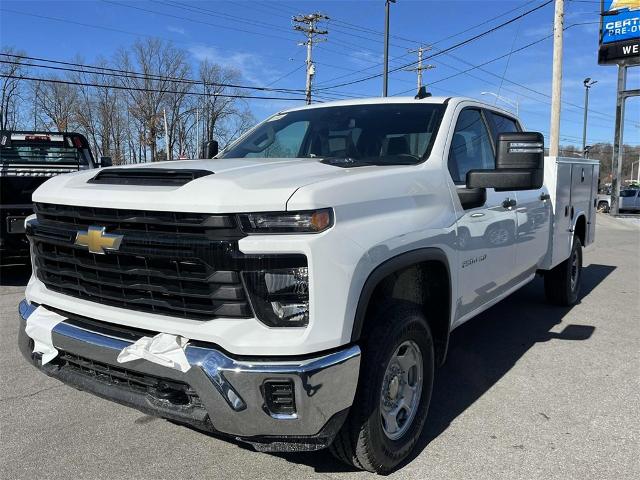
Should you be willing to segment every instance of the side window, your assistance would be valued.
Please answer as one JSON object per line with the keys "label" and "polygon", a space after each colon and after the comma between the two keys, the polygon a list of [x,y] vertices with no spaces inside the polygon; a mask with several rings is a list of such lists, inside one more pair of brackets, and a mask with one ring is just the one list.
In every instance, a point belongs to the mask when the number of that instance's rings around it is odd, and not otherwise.
{"label": "side window", "polygon": [[483,118],[479,110],[473,109],[465,109],[460,114],[457,121],[450,149],[448,161],[449,170],[454,182],[458,184],[465,184],[467,171],[474,169],[495,169],[495,156],[489,135]]}
{"label": "side window", "polygon": [[261,138],[258,138],[253,142],[259,151],[246,153],[246,158],[255,157],[261,157],[274,158],[278,157],[285,158],[294,158],[298,156],[302,143],[309,125],[309,121],[298,121],[290,124],[270,136],[266,134]]}
{"label": "side window", "polygon": [[499,133],[512,133],[519,132],[520,130],[519,126],[515,120],[513,119],[486,109],[485,113],[491,128],[495,144],[497,145],[498,137]]}

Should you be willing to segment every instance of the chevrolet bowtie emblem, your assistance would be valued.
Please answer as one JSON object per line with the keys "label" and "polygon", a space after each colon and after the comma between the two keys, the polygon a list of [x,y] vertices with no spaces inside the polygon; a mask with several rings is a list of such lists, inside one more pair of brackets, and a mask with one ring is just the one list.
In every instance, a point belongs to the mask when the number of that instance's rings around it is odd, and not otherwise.
{"label": "chevrolet bowtie emblem", "polygon": [[118,250],[122,241],[123,235],[109,234],[105,233],[105,227],[93,226],[89,226],[86,231],[78,231],[76,237],[75,244],[81,246],[88,247],[89,252],[97,254],[105,254],[105,250]]}

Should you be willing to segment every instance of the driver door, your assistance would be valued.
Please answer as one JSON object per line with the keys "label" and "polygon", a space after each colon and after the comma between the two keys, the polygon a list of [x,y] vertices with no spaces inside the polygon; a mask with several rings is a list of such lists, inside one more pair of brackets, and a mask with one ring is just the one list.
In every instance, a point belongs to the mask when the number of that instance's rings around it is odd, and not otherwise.
{"label": "driver door", "polygon": [[[516,212],[514,207],[515,195],[513,191],[503,191],[497,192],[492,188],[486,188],[486,201],[483,205],[465,209],[462,206],[457,223],[457,239],[456,244],[459,254],[458,297],[457,319],[468,315],[477,309],[496,299],[509,289],[513,280],[515,267]],[[473,169],[495,169],[495,149],[483,112],[476,108],[464,108],[458,116],[450,147],[448,160],[449,172],[458,189],[465,189],[466,173]]]}

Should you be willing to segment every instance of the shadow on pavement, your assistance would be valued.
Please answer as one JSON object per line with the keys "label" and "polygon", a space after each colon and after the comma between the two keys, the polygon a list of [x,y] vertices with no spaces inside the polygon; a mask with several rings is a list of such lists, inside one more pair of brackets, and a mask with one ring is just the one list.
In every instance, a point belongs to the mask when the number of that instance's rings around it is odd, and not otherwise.
{"label": "shadow on pavement", "polygon": [[0,266],[0,286],[26,286],[31,274],[31,268],[30,264],[17,264],[13,265]]}
{"label": "shadow on pavement", "polygon": [[[579,341],[589,339],[595,330],[594,326],[568,324],[559,333],[551,332],[552,328],[561,322],[570,309],[550,305],[545,302],[542,278],[538,278],[509,297],[458,328],[452,333],[446,364],[437,370],[428,418],[422,435],[412,455],[405,463],[410,463],[462,413],[503,377],[526,352],[538,343],[554,340]],[[307,464],[319,472],[353,471],[332,457],[328,450],[316,452],[278,455],[291,462]],[[591,264],[583,269],[581,298],[585,297],[595,288],[614,270],[614,266]]]}

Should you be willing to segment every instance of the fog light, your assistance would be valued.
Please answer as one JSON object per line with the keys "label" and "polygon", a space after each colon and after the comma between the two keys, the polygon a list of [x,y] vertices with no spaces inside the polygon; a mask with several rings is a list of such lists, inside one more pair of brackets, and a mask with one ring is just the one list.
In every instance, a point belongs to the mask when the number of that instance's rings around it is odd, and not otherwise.
{"label": "fog light", "polygon": [[263,392],[267,409],[272,416],[284,415],[289,416],[294,416],[296,412],[295,393],[293,381],[289,379],[285,380],[268,380],[263,383]]}
{"label": "fog light", "polygon": [[261,321],[270,326],[277,327],[299,327],[308,325],[309,314],[308,267],[248,272],[243,273],[255,313]]}

